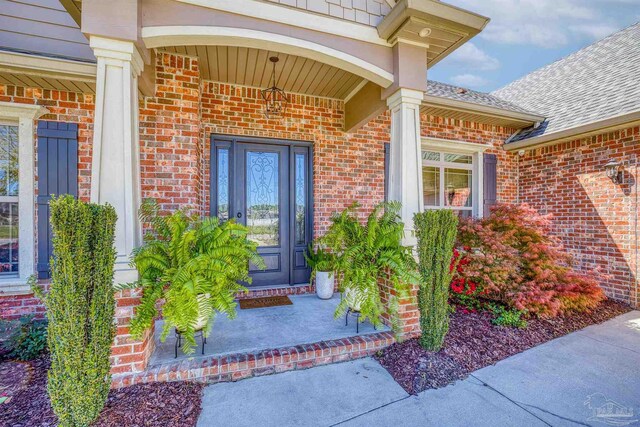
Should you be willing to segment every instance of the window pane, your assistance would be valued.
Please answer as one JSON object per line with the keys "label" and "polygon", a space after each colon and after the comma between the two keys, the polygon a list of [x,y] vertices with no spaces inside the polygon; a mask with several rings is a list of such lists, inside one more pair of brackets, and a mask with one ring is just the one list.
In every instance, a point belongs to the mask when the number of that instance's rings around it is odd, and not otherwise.
{"label": "window pane", "polygon": [[422,151],[422,156],[423,160],[428,161],[439,161],[440,159],[440,153],[431,151]]}
{"label": "window pane", "polygon": [[306,169],[305,154],[296,154],[295,157],[295,240],[296,244],[303,244],[306,242],[305,233],[306,211]]}
{"label": "window pane", "polygon": [[14,274],[18,272],[18,245],[18,203],[12,202],[2,202],[0,205],[0,275],[8,274]]}
{"label": "window pane", "polygon": [[257,152],[246,151],[246,186],[247,220],[246,224],[249,229],[248,238],[262,246],[279,246],[279,167],[279,153]]}
{"label": "window pane", "polygon": [[0,196],[18,196],[18,127],[9,125],[0,125]]}
{"label": "window pane", "polygon": [[468,155],[456,154],[445,154],[445,162],[459,163],[464,164],[472,164],[472,156]]}
{"label": "window pane", "polygon": [[444,172],[445,198],[445,205],[453,207],[472,207],[472,173],[470,170],[447,168],[446,167]]}
{"label": "window pane", "polygon": [[229,150],[226,148],[221,148],[217,150],[217,207],[218,211],[217,214],[219,219],[224,220],[229,220]]}
{"label": "window pane", "polygon": [[426,166],[422,168],[423,178],[423,183],[424,205],[427,206],[439,206],[440,182],[440,169],[436,167],[426,167]]}

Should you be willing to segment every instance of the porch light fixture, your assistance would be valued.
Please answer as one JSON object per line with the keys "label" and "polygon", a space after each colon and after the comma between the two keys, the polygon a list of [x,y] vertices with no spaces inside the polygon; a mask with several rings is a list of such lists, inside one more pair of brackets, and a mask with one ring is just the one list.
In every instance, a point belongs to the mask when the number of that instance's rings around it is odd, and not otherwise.
{"label": "porch light fixture", "polygon": [[621,162],[615,160],[611,160],[605,165],[605,169],[607,177],[611,179],[613,183],[617,184],[621,183],[622,179],[622,174],[623,166]]}
{"label": "porch light fixture", "polygon": [[272,80],[272,86],[268,88],[261,90],[261,95],[265,103],[264,112],[267,119],[282,117],[284,115],[288,102],[286,93],[281,89],[277,87],[276,80],[276,75],[275,68],[280,58],[273,56],[268,59],[273,63]]}

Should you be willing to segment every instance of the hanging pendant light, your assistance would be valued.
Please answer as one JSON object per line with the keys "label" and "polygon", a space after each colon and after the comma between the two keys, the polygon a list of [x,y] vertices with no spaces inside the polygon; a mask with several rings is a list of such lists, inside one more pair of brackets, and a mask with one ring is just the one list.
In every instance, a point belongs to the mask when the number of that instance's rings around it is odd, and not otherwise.
{"label": "hanging pendant light", "polygon": [[261,90],[261,94],[265,104],[264,111],[265,116],[269,119],[281,117],[284,115],[288,101],[286,93],[276,85],[276,75],[275,71],[276,65],[279,60],[278,57],[273,56],[268,59],[273,63],[272,80],[272,86],[266,89]]}

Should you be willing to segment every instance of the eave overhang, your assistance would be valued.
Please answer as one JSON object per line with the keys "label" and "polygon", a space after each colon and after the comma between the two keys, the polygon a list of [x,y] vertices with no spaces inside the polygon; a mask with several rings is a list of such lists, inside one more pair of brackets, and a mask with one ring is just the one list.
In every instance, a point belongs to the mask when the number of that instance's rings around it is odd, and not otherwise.
{"label": "eave overhang", "polygon": [[446,98],[425,94],[422,106],[422,110],[431,108],[448,110],[468,114],[470,118],[477,117],[483,117],[490,118],[492,122],[510,126],[516,128],[525,128],[544,121],[545,117],[539,115],[519,112],[473,103]]}
{"label": "eave overhang", "polygon": [[514,142],[507,141],[504,145],[504,149],[508,151],[514,151],[524,149],[530,149],[553,145],[566,141],[584,138],[602,133],[640,125],[640,111],[634,111],[605,119],[542,135]]}
{"label": "eave overhang", "polygon": [[428,47],[427,64],[429,68],[443,59],[453,51],[483,30],[488,23],[490,19],[475,13],[435,0],[399,0],[389,13],[377,27],[379,36],[393,45],[399,41]]}

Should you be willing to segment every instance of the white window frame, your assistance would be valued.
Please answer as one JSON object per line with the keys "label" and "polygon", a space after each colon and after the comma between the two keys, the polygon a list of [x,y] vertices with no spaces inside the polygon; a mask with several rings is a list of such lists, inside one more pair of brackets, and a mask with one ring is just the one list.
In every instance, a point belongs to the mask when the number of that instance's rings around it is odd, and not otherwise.
{"label": "white window frame", "polygon": [[[488,145],[456,140],[449,140],[427,137],[421,138],[421,151],[431,151],[440,153],[440,161],[422,160],[422,166],[429,166],[439,168],[440,174],[440,206],[430,206],[424,205],[424,209],[450,209],[458,211],[471,211],[472,215],[480,218],[483,214],[483,203],[484,199],[483,190],[483,154],[490,146]],[[471,208],[465,208],[445,206],[444,201],[444,168],[451,168],[472,170],[472,204]],[[469,164],[450,162],[444,162],[444,154],[453,154],[470,155],[473,163]]]}
{"label": "white window frame", "polygon": [[18,236],[19,246],[19,268],[17,276],[0,277],[0,293],[29,293],[28,279],[35,273],[35,160],[35,145],[34,141],[35,131],[35,120],[47,112],[46,108],[37,105],[6,102],[0,102],[0,123],[18,126],[19,185],[18,198],[19,224]]}

